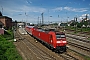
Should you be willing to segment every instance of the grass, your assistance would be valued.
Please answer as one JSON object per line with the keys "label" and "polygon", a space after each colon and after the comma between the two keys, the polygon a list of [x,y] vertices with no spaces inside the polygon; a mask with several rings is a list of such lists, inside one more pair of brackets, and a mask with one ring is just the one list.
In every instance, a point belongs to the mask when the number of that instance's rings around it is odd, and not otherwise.
{"label": "grass", "polygon": [[13,40],[13,32],[10,30],[8,30],[4,35],[0,35],[0,60],[22,60],[22,58],[17,51],[15,45],[14,46],[13,41],[7,41],[9,40]]}
{"label": "grass", "polygon": [[90,30],[90,28],[85,28],[87,27],[81,28],[80,28],[76,27],[78,28],[70,26],[69,28],[68,26],[65,28],[72,30],[76,31],[74,30],[77,29],[77,31],[82,32],[80,31],[84,32],[86,31],[89,32]]}
{"label": "grass", "polygon": [[82,56],[85,60],[90,60],[90,57],[80,54],[78,55]]}
{"label": "grass", "polygon": [[80,33],[83,32],[85,33],[86,31],[86,33],[90,31],[90,28],[86,27],[78,28],[77,26],[77,28],[72,26],[68,27],[67,25],[66,29],[68,29],[74,32],[74,34]]}
{"label": "grass", "polygon": [[90,57],[85,56],[84,58],[87,60],[90,60]]}
{"label": "grass", "polygon": [[90,38],[87,39],[90,40]]}

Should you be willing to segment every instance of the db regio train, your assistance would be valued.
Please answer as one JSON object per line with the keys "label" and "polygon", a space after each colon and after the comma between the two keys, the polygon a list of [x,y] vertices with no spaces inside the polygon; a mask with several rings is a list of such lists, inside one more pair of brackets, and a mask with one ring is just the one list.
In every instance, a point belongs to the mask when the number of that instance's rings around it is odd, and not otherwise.
{"label": "db regio train", "polygon": [[38,28],[34,26],[26,26],[25,29],[29,34],[36,38],[44,43],[49,46],[49,48],[57,52],[66,52],[66,47],[67,43],[65,33],[63,32],[56,31],[53,29],[44,29]]}

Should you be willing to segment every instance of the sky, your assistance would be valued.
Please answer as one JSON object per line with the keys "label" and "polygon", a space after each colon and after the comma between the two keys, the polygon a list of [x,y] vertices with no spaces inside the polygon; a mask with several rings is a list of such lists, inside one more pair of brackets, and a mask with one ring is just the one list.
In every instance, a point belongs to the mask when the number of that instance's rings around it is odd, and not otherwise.
{"label": "sky", "polygon": [[71,20],[75,18],[73,17],[77,17],[79,22],[82,18],[84,18],[87,13],[89,19],[90,17],[90,0],[0,0],[0,11],[2,12],[3,16],[7,16],[11,18],[12,18],[13,21],[17,20],[18,21],[22,21],[30,23],[38,23],[39,20],[39,23],[42,19],[41,15],[43,12],[44,23],[56,22],[60,23],[58,22],[66,22]]}

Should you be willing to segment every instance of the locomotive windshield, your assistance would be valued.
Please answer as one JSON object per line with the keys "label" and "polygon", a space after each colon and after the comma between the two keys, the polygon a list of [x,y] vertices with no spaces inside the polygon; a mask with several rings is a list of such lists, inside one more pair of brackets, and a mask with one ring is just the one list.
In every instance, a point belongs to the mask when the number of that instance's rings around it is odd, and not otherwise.
{"label": "locomotive windshield", "polygon": [[56,38],[58,39],[63,38],[65,38],[65,34],[56,34]]}

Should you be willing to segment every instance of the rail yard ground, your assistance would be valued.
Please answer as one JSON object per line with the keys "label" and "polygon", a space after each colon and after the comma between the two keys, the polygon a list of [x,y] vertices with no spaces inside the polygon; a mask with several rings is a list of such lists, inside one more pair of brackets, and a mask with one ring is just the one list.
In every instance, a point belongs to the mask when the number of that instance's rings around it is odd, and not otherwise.
{"label": "rail yard ground", "polygon": [[[67,52],[61,54],[57,53],[56,53],[53,51],[49,49],[49,48],[42,44],[38,41],[28,34],[21,34],[18,29],[15,33],[15,37],[17,41],[18,42],[14,42],[15,45],[17,49],[21,55],[23,59],[24,60],[89,60],[90,58],[85,57],[81,54],[79,54],[75,51],[73,51],[70,49],[68,49],[70,46],[67,48]],[[21,32],[22,30],[23,29],[25,28],[20,28]]]}

